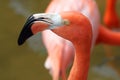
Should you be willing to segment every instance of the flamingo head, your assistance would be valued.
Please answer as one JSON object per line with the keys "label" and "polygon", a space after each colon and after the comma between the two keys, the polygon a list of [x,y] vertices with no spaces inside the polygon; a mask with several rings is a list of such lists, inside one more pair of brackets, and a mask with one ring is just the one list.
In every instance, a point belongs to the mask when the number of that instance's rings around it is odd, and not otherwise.
{"label": "flamingo head", "polygon": [[22,45],[28,38],[37,33],[47,29],[54,29],[55,27],[64,25],[68,24],[68,21],[63,19],[62,18],[60,15],[61,14],[51,13],[37,13],[39,14],[34,14],[28,18],[19,36],[18,41],[18,45]]}

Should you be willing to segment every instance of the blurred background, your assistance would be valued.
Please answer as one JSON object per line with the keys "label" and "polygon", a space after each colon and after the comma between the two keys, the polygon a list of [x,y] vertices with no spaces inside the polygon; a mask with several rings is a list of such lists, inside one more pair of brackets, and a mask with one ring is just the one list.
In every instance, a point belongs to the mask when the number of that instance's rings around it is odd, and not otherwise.
{"label": "blurred background", "polygon": [[[44,62],[47,55],[45,48],[42,43],[42,40],[34,50],[27,45],[29,44],[26,43],[22,46],[18,46],[17,44],[17,40],[20,32],[25,22],[27,17],[34,13],[37,13],[44,12],[50,0],[4,0],[0,2],[0,27],[1,25],[0,34],[0,76],[0,80],[52,80],[51,77],[48,72],[44,67]],[[93,53],[91,56],[91,66],[90,68],[88,80],[120,80],[120,46],[114,46],[104,45],[100,44],[94,48]],[[104,14],[105,4],[106,0],[96,0],[101,14],[101,21],[102,23],[103,12]],[[120,18],[120,0],[118,0],[117,3],[116,8]],[[40,50],[36,50],[36,48],[38,49]],[[37,36],[40,37],[40,36],[41,35]],[[34,43],[38,44],[35,42],[34,42]]]}

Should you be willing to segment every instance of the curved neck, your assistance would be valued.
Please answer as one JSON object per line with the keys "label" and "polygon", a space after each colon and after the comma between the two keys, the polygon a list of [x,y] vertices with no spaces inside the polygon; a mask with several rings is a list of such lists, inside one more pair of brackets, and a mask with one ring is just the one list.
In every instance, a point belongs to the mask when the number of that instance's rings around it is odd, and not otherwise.
{"label": "curved neck", "polygon": [[77,45],[79,44],[74,44],[76,51],[75,58],[74,59],[74,63],[71,70],[68,80],[87,80],[88,73],[90,61],[90,47],[89,49],[90,45],[89,47],[87,46],[83,46],[85,45],[81,46]]}
{"label": "curved neck", "polygon": [[[72,42],[75,48],[75,52],[76,51],[73,65],[69,75],[68,80],[87,80],[88,73],[90,61],[91,43],[92,45],[91,41],[92,43],[92,28],[90,24],[88,19],[84,16],[81,14],[81,15],[76,13],[75,15],[74,13],[74,17],[68,19],[71,21],[72,24],[72,20],[76,26],[74,25],[74,27],[71,32],[72,32],[71,35],[74,35],[74,38],[70,39]],[[76,21],[77,19],[77,23]],[[79,24],[79,28],[78,26]],[[74,22],[73,20],[74,19]]]}

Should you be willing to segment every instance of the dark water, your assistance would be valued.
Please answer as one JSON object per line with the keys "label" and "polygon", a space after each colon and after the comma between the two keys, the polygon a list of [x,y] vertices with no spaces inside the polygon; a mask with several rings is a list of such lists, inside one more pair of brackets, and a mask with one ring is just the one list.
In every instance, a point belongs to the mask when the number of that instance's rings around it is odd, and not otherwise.
{"label": "dark water", "polygon": [[[43,66],[46,55],[47,55],[41,40],[39,44],[33,47],[35,47],[34,50],[27,46],[29,45],[26,43],[22,46],[18,46],[17,43],[17,39],[21,29],[27,17],[34,13],[44,12],[44,11],[46,7],[49,2],[49,0],[2,0],[4,1],[0,2],[0,27],[1,25],[0,33],[0,45],[1,43],[0,50],[0,80],[51,80],[51,78],[47,71]],[[91,60],[91,66],[89,74],[89,79],[87,80],[120,80],[120,47],[116,46],[98,45],[100,46],[95,47]],[[99,6],[101,13],[101,17],[102,15],[104,10],[105,2],[104,2],[101,0],[96,0],[99,5]],[[117,6],[117,10],[120,16],[120,0],[118,0]],[[34,41],[33,44],[28,44],[31,45],[35,44],[41,39],[36,40],[36,42],[33,38],[27,41],[30,43],[30,41]],[[105,49],[106,49],[108,53],[112,53],[110,54],[105,54]],[[36,37],[40,38],[40,34],[34,37]],[[110,52],[109,51],[110,48]]]}

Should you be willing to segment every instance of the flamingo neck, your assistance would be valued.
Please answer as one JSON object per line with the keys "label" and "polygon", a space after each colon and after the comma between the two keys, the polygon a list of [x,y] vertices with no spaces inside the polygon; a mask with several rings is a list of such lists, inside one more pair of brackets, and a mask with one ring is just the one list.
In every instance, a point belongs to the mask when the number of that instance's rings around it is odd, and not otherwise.
{"label": "flamingo neck", "polygon": [[116,9],[115,8],[116,0],[107,0],[106,3],[106,7],[108,11],[112,11]]}
{"label": "flamingo neck", "polygon": [[[91,45],[92,43],[91,44],[92,40],[92,30],[91,25],[88,19],[89,18],[87,18],[83,15],[79,13],[75,12],[70,12],[72,13],[68,12],[70,13],[63,13],[61,14],[64,19],[68,19],[70,21],[71,25],[68,27],[66,26],[67,29],[64,32],[65,27],[61,27],[61,31],[59,28],[60,32],[58,32],[62,35],[64,35],[66,39],[70,40],[73,44],[75,48],[75,52],[76,50],[75,55],[73,65],[69,75],[68,80],[87,80],[88,73],[90,60]],[[69,34],[68,33],[68,32],[72,32],[71,35]],[[63,16],[66,15],[68,16]],[[65,33],[67,34],[62,34]],[[61,32],[63,33],[60,33]]]}
{"label": "flamingo neck", "polygon": [[85,49],[83,45],[81,48],[78,44],[74,44],[76,51],[73,65],[69,76],[68,80],[87,80],[89,66],[90,60],[90,49],[86,47]]}

